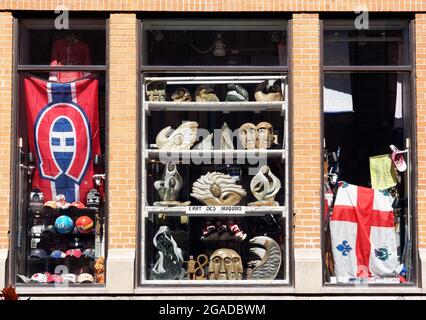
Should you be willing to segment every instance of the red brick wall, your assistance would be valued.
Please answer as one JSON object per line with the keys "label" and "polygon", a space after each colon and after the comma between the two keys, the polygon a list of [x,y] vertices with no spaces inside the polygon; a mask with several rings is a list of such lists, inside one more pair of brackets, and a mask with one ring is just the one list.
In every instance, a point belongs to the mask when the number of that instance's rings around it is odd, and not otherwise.
{"label": "red brick wall", "polygon": [[292,133],[293,141],[293,202],[295,215],[294,220],[294,248],[320,248],[320,215],[321,162],[320,115],[320,33],[319,14],[293,14],[292,55],[293,89],[293,129]]}

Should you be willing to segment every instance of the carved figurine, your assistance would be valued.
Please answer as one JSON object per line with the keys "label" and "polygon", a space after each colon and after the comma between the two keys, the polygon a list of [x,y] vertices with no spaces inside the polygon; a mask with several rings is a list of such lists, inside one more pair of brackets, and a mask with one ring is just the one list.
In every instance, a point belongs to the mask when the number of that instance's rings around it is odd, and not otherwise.
{"label": "carved figurine", "polygon": [[183,261],[182,251],[177,245],[170,232],[170,229],[166,226],[160,226],[159,230],[158,230],[153,239],[153,243],[155,247],[158,250],[157,255],[157,260],[154,265],[152,269],[153,275],[154,280],[182,280],[185,275],[185,271],[182,267]]}
{"label": "carved figurine", "polygon": [[103,284],[104,282],[104,257],[100,256],[96,261],[95,266],[94,264],[95,274],[95,282]]}
{"label": "carved figurine", "polygon": [[255,125],[251,123],[246,123],[242,125],[241,126],[238,131],[239,134],[239,138],[241,142],[243,147],[248,150],[251,150],[256,149],[257,141],[257,130],[256,125]]}
{"label": "carved figurine", "polygon": [[271,124],[267,122],[261,122],[256,126],[257,132],[257,143],[256,147],[259,149],[266,149],[270,148],[274,139],[273,134],[273,128]]}
{"label": "carved figurine", "polygon": [[180,87],[182,88],[178,88],[171,96],[171,98],[173,101],[180,102],[187,102],[192,101],[192,98],[190,93],[186,88]]}
{"label": "carved figurine", "polygon": [[241,86],[237,84],[229,84],[228,87],[228,91],[226,96],[225,101],[238,102],[244,102],[249,100],[249,96],[247,90],[245,89]]}
{"label": "carved figurine", "polygon": [[165,101],[166,99],[166,83],[162,81],[152,81],[154,82],[150,82],[147,86],[147,96],[149,101]]}
{"label": "carved figurine", "polygon": [[154,186],[158,193],[162,201],[154,202],[154,206],[186,206],[190,205],[190,201],[183,202],[177,201],[179,193],[182,188],[183,184],[183,180],[181,176],[177,170],[177,165],[171,162],[168,162],[165,167],[164,173],[162,179],[154,182]]}
{"label": "carved figurine", "polygon": [[189,150],[193,145],[197,137],[198,123],[191,121],[182,123],[178,128],[173,131],[170,126],[163,129],[159,132],[156,138],[156,144],[159,150],[164,150],[178,151],[181,150]]}
{"label": "carved figurine", "polygon": [[213,252],[210,257],[210,261],[208,269],[209,275],[209,280],[242,280],[243,269],[241,256],[235,251],[231,249],[226,248],[222,248]]}
{"label": "carved figurine", "polygon": [[253,245],[257,246],[250,248],[250,252],[257,256],[259,258],[249,262],[248,265],[250,265],[252,269],[250,272],[250,277],[255,280],[271,280],[275,279],[279,271],[281,265],[282,257],[281,250],[277,242],[271,238],[266,236],[259,236],[255,237],[248,242]]}
{"label": "carved figurine", "polygon": [[239,185],[235,183],[237,178],[229,175],[218,172],[209,172],[205,175],[202,175],[193,185],[191,196],[202,202],[206,205],[210,206],[233,205],[237,205],[242,199],[246,195],[246,191]]}
{"label": "carved figurine", "polygon": [[195,94],[195,98],[197,102],[219,102],[219,100],[215,93],[214,94],[214,89],[208,85],[201,85],[197,87]]}
{"label": "carved figurine", "polygon": [[221,130],[221,134],[220,149],[223,150],[233,150],[234,148],[233,142],[232,139],[232,133],[228,126],[226,122],[223,123]]}
{"label": "carved figurine", "polygon": [[187,272],[188,280],[195,280],[195,269],[196,261],[195,261],[193,256],[191,255],[190,254],[189,259],[187,262]]}
{"label": "carved figurine", "polygon": [[281,183],[279,179],[272,173],[269,167],[265,165],[266,166],[262,166],[258,173],[252,178],[250,185],[251,192],[258,201],[254,202],[248,203],[249,206],[279,206],[278,202],[274,200],[276,195],[281,188]]}
{"label": "carved figurine", "polygon": [[255,100],[258,101],[282,101],[283,99],[280,83],[279,81],[270,80],[266,81],[266,80],[259,84],[258,84],[255,90]]}
{"label": "carved figurine", "polygon": [[192,149],[197,150],[212,150],[214,149],[212,141],[213,137],[213,132],[206,137]]}

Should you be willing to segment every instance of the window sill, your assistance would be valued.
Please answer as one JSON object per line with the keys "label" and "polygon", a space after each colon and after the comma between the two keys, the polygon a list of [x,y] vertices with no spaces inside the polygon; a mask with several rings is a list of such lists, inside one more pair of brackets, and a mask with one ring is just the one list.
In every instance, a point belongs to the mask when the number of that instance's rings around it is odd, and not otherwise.
{"label": "window sill", "polygon": [[106,286],[102,285],[84,285],[72,286],[38,285],[26,285],[16,284],[16,290],[19,295],[82,295],[80,294],[88,295],[103,295],[108,293]]}
{"label": "window sill", "polygon": [[421,294],[425,292],[422,289],[413,284],[395,284],[393,285],[387,284],[325,284],[320,293],[323,294],[383,294],[388,295],[417,294]]}

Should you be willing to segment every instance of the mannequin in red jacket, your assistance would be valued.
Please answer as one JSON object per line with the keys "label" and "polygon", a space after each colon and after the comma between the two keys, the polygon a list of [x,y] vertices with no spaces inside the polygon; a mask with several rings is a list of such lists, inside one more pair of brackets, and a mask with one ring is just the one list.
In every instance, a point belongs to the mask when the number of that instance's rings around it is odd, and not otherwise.
{"label": "mannequin in red jacket", "polygon": [[[51,66],[80,65],[87,65],[91,64],[90,55],[90,50],[87,44],[77,39],[74,33],[69,33],[65,38],[56,40],[53,45],[51,56]],[[58,82],[62,83],[67,82],[74,81],[87,75],[88,73],[76,71],[65,72],[61,71],[62,72],[50,72],[49,81]]]}

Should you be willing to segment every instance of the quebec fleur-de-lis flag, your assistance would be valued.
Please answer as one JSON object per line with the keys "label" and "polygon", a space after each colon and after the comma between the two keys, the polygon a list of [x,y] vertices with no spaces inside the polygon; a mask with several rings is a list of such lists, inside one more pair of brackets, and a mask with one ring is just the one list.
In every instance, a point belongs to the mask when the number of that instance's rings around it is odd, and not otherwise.
{"label": "quebec fleur-de-lis flag", "polygon": [[36,167],[32,183],[32,188],[39,188],[44,194],[44,201],[52,200],[59,194],[64,194],[68,202],[79,201],[85,203],[88,191],[93,188],[93,166],[92,155],[100,153],[98,102],[98,79],[84,78],[73,82],[63,83],[53,83],[32,76],[28,76],[23,79],[30,151],[35,155]]}
{"label": "quebec fleur-de-lis flag", "polygon": [[342,181],[338,189],[330,223],[332,250],[335,263],[335,276],[345,278],[362,277],[398,277],[403,267],[398,260],[397,247],[394,226],[394,217],[392,205],[393,199],[389,194],[376,190],[349,184]]}

